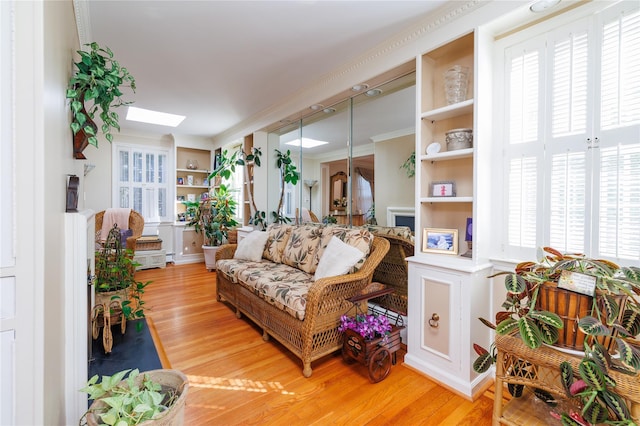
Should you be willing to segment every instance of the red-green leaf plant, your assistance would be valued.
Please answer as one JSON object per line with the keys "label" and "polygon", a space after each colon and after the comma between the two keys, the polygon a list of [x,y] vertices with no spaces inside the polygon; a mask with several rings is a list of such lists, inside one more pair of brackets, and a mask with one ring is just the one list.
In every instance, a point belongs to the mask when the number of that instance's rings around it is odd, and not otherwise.
{"label": "red-green leaf plant", "polygon": [[[514,272],[498,272],[490,277],[505,275],[506,298],[502,305],[503,310],[496,314],[496,324],[480,317],[483,323],[502,335],[512,334],[521,338],[526,345],[535,349],[543,343],[551,345],[557,341],[559,329],[564,325],[556,313],[536,310],[536,301],[541,283],[556,281],[564,269],[590,275],[596,277],[596,289],[591,311],[578,321],[578,326],[587,336],[585,340],[585,356],[576,375],[567,362],[559,366],[567,395],[581,399],[582,417],[590,423],[597,423],[604,418],[630,425],[628,410],[622,398],[614,392],[615,384],[607,374],[610,369],[634,375],[640,370],[640,345],[637,338],[640,332],[640,305],[636,296],[640,293],[640,267],[621,267],[607,260],[592,259],[580,254],[564,254],[545,246],[540,262],[523,262],[517,265]],[[489,352],[478,345],[474,345],[479,357],[473,365],[475,371],[481,373],[487,371],[496,360],[494,344]],[[620,359],[613,359],[604,346],[598,342],[604,337],[614,339]],[[577,413],[562,415],[563,424],[575,424]]]}

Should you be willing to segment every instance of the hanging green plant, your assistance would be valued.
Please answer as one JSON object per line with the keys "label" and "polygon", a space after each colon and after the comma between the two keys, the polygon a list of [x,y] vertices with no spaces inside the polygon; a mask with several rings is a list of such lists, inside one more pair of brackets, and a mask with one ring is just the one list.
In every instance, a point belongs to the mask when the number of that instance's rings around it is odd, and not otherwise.
{"label": "hanging green plant", "polygon": [[402,164],[401,168],[406,170],[407,177],[411,178],[415,176],[415,151],[413,151],[407,160]]}
{"label": "hanging green plant", "polygon": [[94,120],[97,112],[103,124],[100,129],[108,141],[112,142],[113,137],[111,133],[112,128],[120,130],[118,114],[110,109],[132,103],[121,99],[123,87],[129,87],[135,92],[136,87],[134,78],[125,67],[121,66],[118,61],[114,60],[114,54],[108,47],[102,48],[96,42],[84,45],[90,47],[89,51],[79,50],[80,61],[74,63],[75,71],[69,82],[66,94],[66,98],[70,99],[70,105],[72,113],[72,120],[70,126],[73,132],[74,140],[74,158],[79,159],[84,159],[82,152],[89,144],[98,146],[97,132],[98,127]]}

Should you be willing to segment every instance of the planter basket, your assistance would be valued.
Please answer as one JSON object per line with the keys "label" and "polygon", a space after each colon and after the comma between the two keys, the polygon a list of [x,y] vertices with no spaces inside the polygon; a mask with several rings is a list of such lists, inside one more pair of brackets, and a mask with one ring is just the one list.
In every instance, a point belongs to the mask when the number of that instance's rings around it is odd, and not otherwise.
{"label": "planter basket", "polygon": [[[152,381],[161,385],[164,393],[165,389],[175,390],[179,396],[169,409],[162,414],[159,418],[142,422],[138,425],[145,426],[180,426],[184,424],[184,408],[189,386],[187,377],[180,370],[164,369],[160,369],[140,373],[136,380],[136,384],[140,385],[145,375],[149,376]],[[93,411],[107,406],[103,401],[99,400],[93,402],[86,417],[88,426],[96,426],[100,424],[98,417]]]}
{"label": "planter basket", "polygon": [[367,340],[354,330],[348,329],[344,331],[344,336],[342,353],[344,361],[349,361],[354,360],[368,367],[370,380],[374,383],[381,381],[389,375],[391,364],[395,364],[396,360],[395,353],[401,346],[400,328],[394,325],[385,343],[382,337]]}
{"label": "planter basket", "polygon": [[[555,345],[556,346],[582,352],[584,350],[584,342],[586,335],[579,329],[578,324],[579,319],[586,316],[591,315],[593,304],[593,297],[560,288],[553,282],[545,282],[540,286],[538,296],[536,303],[536,309],[549,311],[558,314],[563,321],[564,327],[559,330],[559,337]],[[608,337],[598,337],[598,341],[610,352],[616,351],[615,339]],[[626,298],[623,294],[615,297],[616,301],[620,307],[620,315],[623,315]],[[601,312],[602,318],[606,317],[605,313]]]}

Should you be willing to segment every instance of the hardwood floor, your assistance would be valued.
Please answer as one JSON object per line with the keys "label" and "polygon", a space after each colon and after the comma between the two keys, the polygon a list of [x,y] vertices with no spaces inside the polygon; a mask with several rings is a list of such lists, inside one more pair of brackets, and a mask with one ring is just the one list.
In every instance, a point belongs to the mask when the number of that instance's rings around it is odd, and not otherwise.
{"label": "hardwood floor", "polygon": [[398,351],[398,362],[385,380],[374,385],[369,381],[366,368],[359,364],[345,364],[339,352],[313,363],[313,376],[304,379],[301,370],[301,362],[274,340],[263,342],[261,331],[247,319],[237,319],[229,305],[215,301],[215,273],[207,271],[202,263],[138,271],[135,278],[140,281],[154,281],[147,288],[145,299],[150,309],[147,313],[151,328],[163,347],[159,351],[164,367],[179,369],[189,377],[190,385],[185,412],[185,425],[345,425],[490,425],[493,400],[490,391],[475,401],[471,402],[438,385],[426,377],[402,365],[404,352]]}

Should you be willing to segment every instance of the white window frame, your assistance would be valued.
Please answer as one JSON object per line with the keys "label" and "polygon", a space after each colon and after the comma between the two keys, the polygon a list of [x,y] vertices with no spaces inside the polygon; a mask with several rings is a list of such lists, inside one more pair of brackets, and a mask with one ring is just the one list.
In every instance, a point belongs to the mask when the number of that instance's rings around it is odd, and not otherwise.
{"label": "white window frame", "polygon": [[[582,252],[590,256],[607,258],[622,265],[637,264],[640,254],[634,258],[604,255],[600,253],[599,228],[599,184],[601,152],[607,148],[634,146],[640,142],[640,124],[605,130],[597,129],[600,119],[600,92],[600,65],[602,26],[607,16],[615,15],[621,10],[639,8],[632,2],[621,2],[615,5],[611,3],[590,6],[584,9],[581,17],[579,13],[569,16],[563,16],[503,39],[496,43],[493,57],[497,60],[495,77],[499,82],[507,81],[506,66],[508,59],[508,47],[548,35],[550,40],[555,31],[566,31],[567,26],[579,25],[581,21],[586,21],[591,41],[588,78],[589,94],[587,121],[587,128],[584,134],[567,133],[563,138],[551,139],[551,122],[539,123],[540,146],[532,148],[530,154],[542,160],[542,165],[538,167],[538,179],[542,179],[537,187],[538,202],[535,247],[510,246],[507,228],[499,240],[493,242],[492,248],[496,257],[506,259],[535,259],[538,247],[550,245],[550,218],[549,211],[551,179],[550,162],[554,152],[585,152],[586,172],[584,248]],[[508,102],[508,84],[497,84],[496,98],[506,100],[496,115],[497,134],[504,134],[501,152],[504,157],[502,175],[504,182],[508,182],[510,160],[519,153],[508,144],[508,121],[510,109]],[[496,199],[501,207],[496,210],[501,219],[497,223],[508,223],[509,192],[507,183]],[[549,120],[551,89],[539,91],[544,94],[542,120]],[[543,57],[542,62],[549,61],[553,53],[551,48]],[[545,80],[550,78],[551,70],[543,66]],[[518,150],[522,156],[528,148]],[[594,7],[607,9],[601,11]],[[558,144],[558,139],[562,139],[562,143]]]}
{"label": "white window frame", "polygon": [[[121,142],[113,142],[112,147],[112,206],[120,207],[120,187],[129,187],[129,203],[128,207],[139,211],[144,218],[146,223],[172,222],[175,208],[171,201],[175,199],[173,181],[174,172],[173,167],[173,157],[170,149],[144,145],[133,144]],[[142,152],[142,182],[133,181],[133,152]],[[126,150],[129,154],[128,180],[126,183],[120,181],[121,166],[119,153]],[[154,155],[155,160],[153,182],[147,182],[148,176],[146,176],[149,171],[145,160],[148,154]],[[135,188],[143,188],[142,209],[137,209],[133,204],[133,192]],[[165,190],[164,215],[159,215],[159,209],[151,206],[157,206],[159,202],[158,196],[160,188]],[[159,181],[161,169],[158,160],[163,155],[165,159],[164,182]]]}

